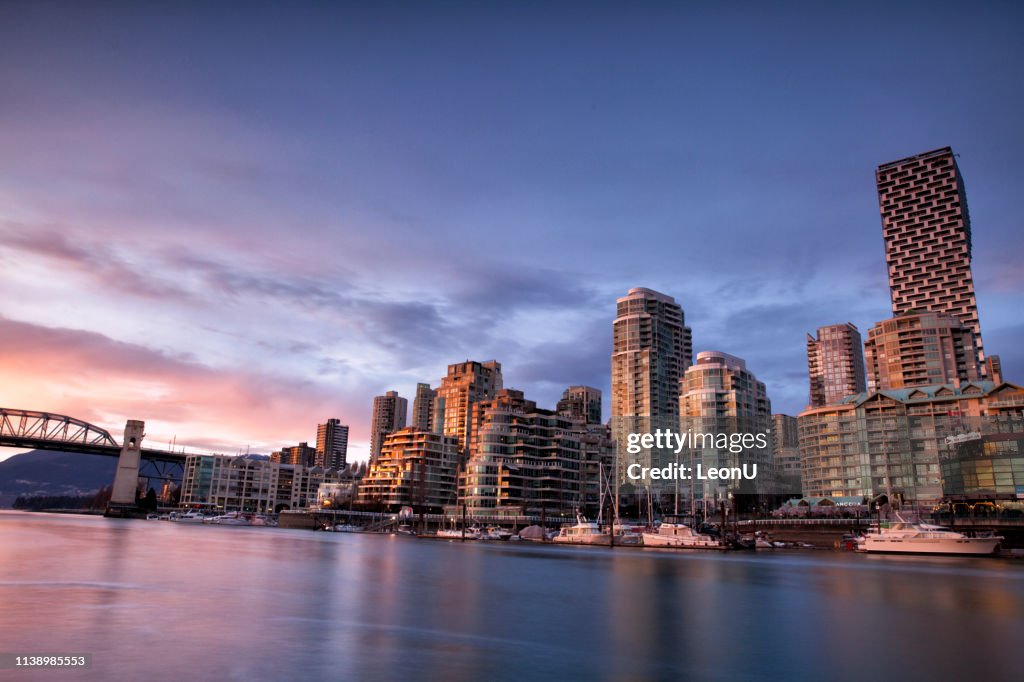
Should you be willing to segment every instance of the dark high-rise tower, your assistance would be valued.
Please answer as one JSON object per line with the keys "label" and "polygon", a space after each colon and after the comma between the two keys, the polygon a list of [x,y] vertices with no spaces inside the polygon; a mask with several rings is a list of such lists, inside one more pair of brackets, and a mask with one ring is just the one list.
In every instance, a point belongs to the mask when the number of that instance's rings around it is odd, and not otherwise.
{"label": "dark high-rise tower", "polygon": [[380,452],[386,435],[405,427],[408,408],[407,399],[400,397],[396,391],[388,391],[384,395],[375,397],[373,403],[373,412],[371,430],[370,460],[375,461]]}
{"label": "dark high-rise tower", "polygon": [[878,166],[876,177],[894,317],[916,312],[942,313],[959,319],[975,336],[979,365],[984,358],[971,266],[971,226],[963,180],[951,148],[945,147]]}
{"label": "dark high-rise tower", "polygon": [[341,424],[339,419],[331,418],[322,424],[318,425],[315,461],[316,465],[326,468],[333,468],[338,469],[345,468],[347,464],[347,451],[349,427]]}
{"label": "dark high-rise tower", "polygon": [[866,390],[866,377],[861,335],[856,326],[851,323],[824,326],[817,330],[817,337],[807,335],[807,350],[810,387],[810,405],[816,407],[835,403],[850,395],[860,393]]}

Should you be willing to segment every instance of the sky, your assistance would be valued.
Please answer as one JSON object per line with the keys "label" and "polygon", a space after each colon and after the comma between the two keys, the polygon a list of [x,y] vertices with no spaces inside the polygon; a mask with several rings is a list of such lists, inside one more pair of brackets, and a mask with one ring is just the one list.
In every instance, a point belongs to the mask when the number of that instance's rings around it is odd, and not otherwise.
{"label": "sky", "polygon": [[1023,8],[1015,3],[688,3],[476,2],[370,3],[0,2],[0,405],[69,414],[108,428],[119,438],[126,418],[146,420],[148,445],[186,444],[205,450],[263,452],[315,438],[316,423],[335,416],[352,427],[351,459],[366,458],[372,397],[394,388],[411,400],[419,380],[436,386],[450,362],[499,359],[508,386],[551,408],[567,384],[588,384],[608,392],[614,300],[636,285],[663,291],[681,303],[697,350],[721,350],[742,357],[767,387],[775,412],[798,413],[807,402],[805,335],[824,325],[851,321],[863,331],[891,314],[874,176],[877,165],[949,144],[959,156],[973,221],[974,275],[986,352],[1001,355],[1007,380],[1024,381],[1023,236],[1018,198],[1024,177]]}

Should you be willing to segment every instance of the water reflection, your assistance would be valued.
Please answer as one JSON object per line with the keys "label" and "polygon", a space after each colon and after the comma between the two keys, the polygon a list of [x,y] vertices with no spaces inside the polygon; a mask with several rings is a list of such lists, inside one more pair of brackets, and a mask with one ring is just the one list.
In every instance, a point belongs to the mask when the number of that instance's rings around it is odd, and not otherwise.
{"label": "water reflection", "polygon": [[0,514],[0,641],[5,651],[92,652],[93,669],[76,673],[75,679],[166,679],[285,680],[316,677],[327,679],[721,679],[860,679],[873,671],[896,677],[1024,679],[1024,666],[1013,647],[1024,638],[1024,565],[994,560],[874,557],[837,553],[715,554],[423,541],[403,538],[5,513]]}

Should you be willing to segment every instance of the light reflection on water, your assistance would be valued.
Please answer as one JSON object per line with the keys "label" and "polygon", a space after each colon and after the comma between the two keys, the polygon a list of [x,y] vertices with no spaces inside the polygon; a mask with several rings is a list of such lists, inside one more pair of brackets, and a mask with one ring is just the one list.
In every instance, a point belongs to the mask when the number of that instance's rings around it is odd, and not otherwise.
{"label": "light reflection on water", "polygon": [[830,552],[758,554],[684,553],[429,541],[393,537],[0,513],[0,652],[92,652],[91,671],[19,673],[10,679],[292,680],[297,679],[669,679],[863,679],[880,675],[888,679],[1024,679],[1024,662],[1017,649],[1024,638],[1024,565],[1017,561],[883,557]]}

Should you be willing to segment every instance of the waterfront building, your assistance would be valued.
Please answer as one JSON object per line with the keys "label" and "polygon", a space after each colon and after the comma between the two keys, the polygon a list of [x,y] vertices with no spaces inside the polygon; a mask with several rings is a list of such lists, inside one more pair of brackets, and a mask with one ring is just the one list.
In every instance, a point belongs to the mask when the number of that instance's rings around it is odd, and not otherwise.
{"label": "waterfront building", "polygon": [[387,434],[405,427],[408,408],[407,399],[400,397],[396,391],[388,391],[384,395],[375,397],[373,403],[373,410],[370,434],[370,461],[375,460],[379,455],[385,438]]}
{"label": "waterfront building", "polygon": [[602,420],[602,397],[600,389],[587,386],[571,386],[564,390],[561,400],[556,404],[556,410],[561,414],[578,418],[582,420],[587,424],[600,424]]}
{"label": "waterfront building", "polygon": [[434,431],[433,425],[435,392],[428,383],[418,383],[413,404],[412,417],[412,426],[423,431]]}
{"label": "waterfront building", "polygon": [[982,375],[978,362],[974,334],[957,319],[942,313],[910,313],[880,322],[870,329],[865,344],[865,358],[868,375],[868,391],[897,389],[938,384],[951,384],[980,380]]}
{"label": "waterfront building", "polygon": [[301,442],[295,446],[283,447],[281,450],[273,452],[270,457],[271,461],[282,464],[310,467],[316,465],[316,448],[310,447],[307,442]]}
{"label": "waterfront building", "polygon": [[336,480],[318,484],[315,507],[319,508],[340,510],[350,508],[355,504],[360,483],[365,471],[357,466],[347,468],[339,473]]}
{"label": "waterfront building", "polygon": [[950,147],[944,147],[878,166],[876,178],[888,269],[893,316],[926,311],[949,315],[959,320],[974,336],[975,364],[981,365],[984,359],[982,339],[971,266],[972,250],[971,225],[964,183],[956,158]]}
{"label": "waterfront building", "polygon": [[807,409],[798,416],[804,495],[811,497],[859,497],[871,499],[883,494],[909,502],[931,504],[940,501],[944,494],[939,459],[946,446],[944,438],[969,430],[1000,430],[999,422],[1024,418],[1024,388],[1011,384],[980,381],[867,392],[849,397],[839,404]]}
{"label": "waterfront building", "polygon": [[349,426],[341,424],[339,419],[331,418],[324,423],[318,425],[316,446],[315,465],[325,468],[342,469],[347,466],[347,453]]}
{"label": "waterfront building", "polygon": [[272,513],[284,508],[297,509],[306,508],[315,503],[318,488],[321,483],[339,480],[340,472],[333,469],[285,464],[254,456],[187,455],[180,497],[180,506],[213,510]]}
{"label": "waterfront building", "polygon": [[771,406],[764,383],[758,380],[741,358],[718,351],[698,352],[695,363],[686,370],[679,400],[680,432],[765,435],[764,448],[757,445],[734,452],[727,448],[701,447],[689,450],[680,461],[692,467],[699,463],[706,469],[713,467],[741,467],[745,464],[757,464],[757,481],[746,482],[746,487],[723,481],[693,481],[689,493],[693,501],[724,500],[729,493],[752,493],[760,491],[756,484],[769,485],[773,476],[770,437],[772,423]]}
{"label": "waterfront building", "polygon": [[472,410],[473,427],[470,454],[459,480],[459,502],[472,515],[572,514],[584,503],[582,477],[586,454],[583,441],[587,433],[583,420],[538,407],[534,401],[526,399],[521,391],[502,388],[492,399],[474,403]]}
{"label": "waterfront building", "polygon": [[472,408],[475,403],[493,398],[497,392],[503,388],[503,380],[500,362],[495,360],[482,362],[468,361],[449,365],[446,376],[442,379],[435,393],[433,431],[457,438],[460,457],[464,460],[468,455],[468,445],[470,441],[472,428]]}
{"label": "waterfront building", "polygon": [[952,501],[962,500],[971,501],[990,500],[1019,502],[1024,496],[1024,419],[1005,419],[998,422],[999,430],[990,429],[971,429],[946,437],[939,451],[940,468],[945,498]]}
{"label": "waterfront building", "polygon": [[807,334],[807,357],[810,387],[810,406],[820,406],[837,402],[843,398],[866,390],[865,367],[861,336],[856,326],[851,323],[846,323],[820,327],[817,331],[817,337]]}
{"label": "waterfront building", "polygon": [[370,463],[368,471],[359,486],[356,504],[365,509],[395,512],[406,506],[415,508],[417,512],[440,512],[444,505],[452,505],[456,499],[456,480],[458,461],[457,438],[407,426],[384,436],[380,454]]}
{"label": "waterfront building", "polygon": [[785,414],[772,414],[772,459],[777,481],[780,489],[776,492],[802,496],[801,462],[799,444],[798,418]]}

